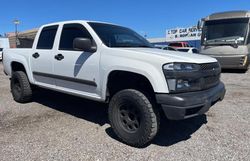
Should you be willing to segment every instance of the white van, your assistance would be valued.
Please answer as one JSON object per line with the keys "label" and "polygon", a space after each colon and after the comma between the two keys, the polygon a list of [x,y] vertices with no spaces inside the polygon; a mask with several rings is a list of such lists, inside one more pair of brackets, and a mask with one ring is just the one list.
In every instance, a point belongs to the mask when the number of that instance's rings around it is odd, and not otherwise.
{"label": "white van", "polygon": [[2,60],[2,56],[3,48],[9,48],[10,47],[9,43],[9,39],[7,38],[1,38],[0,36],[0,62]]}

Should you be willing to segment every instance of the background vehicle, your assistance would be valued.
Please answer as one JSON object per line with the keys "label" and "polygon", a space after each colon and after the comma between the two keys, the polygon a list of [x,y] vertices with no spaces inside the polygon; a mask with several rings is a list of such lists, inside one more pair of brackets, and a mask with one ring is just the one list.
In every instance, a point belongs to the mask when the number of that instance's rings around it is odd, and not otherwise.
{"label": "background vehicle", "polygon": [[166,47],[164,47],[163,50],[178,51],[177,50],[177,49],[173,47],[169,46]]}
{"label": "background vehicle", "polygon": [[200,53],[204,55],[212,56],[218,60],[223,68],[236,69],[240,69],[247,70],[249,65],[250,41],[250,34],[249,30],[250,22],[249,23],[250,11],[233,11],[227,12],[215,13],[199,21],[198,27],[201,28],[202,26],[201,50]]}
{"label": "background vehicle", "polygon": [[171,42],[173,43],[169,43],[168,46],[175,47],[192,47],[187,43],[189,42]]}
{"label": "background vehicle", "polygon": [[177,50],[178,51],[190,53],[199,53],[199,50],[197,48],[189,47],[183,47],[181,48],[176,48]]}
{"label": "background vehicle", "polygon": [[32,49],[4,49],[4,57],[3,61],[5,73],[11,77],[11,91],[15,101],[23,103],[31,101],[32,96],[33,86],[37,86],[54,90],[97,101],[109,103],[109,118],[111,126],[118,137],[127,144],[134,146],[142,146],[150,142],[155,136],[159,129],[160,116],[159,113],[162,112],[170,119],[177,120],[189,118],[205,113],[213,104],[223,99],[225,92],[224,84],[220,80],[220,67],[216,59],[204,56],[192,54],[188,55],[179,52],[165,51],[160,49],[156,49],[142,37],[130,29],[123,27],[106,23],[83,21],[69,21],[45,25],[40,28],[36,36]]}
{"label": "background vehicle", "polygon": [[9,42],[8,38],[0,37],[0,62],[2,59],[2,55],[3,51],[2,53],[3,49],[4,48],[9,48],[10,46],[9,47]]}
{"label": "background vehicle", "polygon": [[169,46],[162,49],[165,50],[178,51],[182,52],[193,53],[199,53],[199,50],[197,48],[189,47],[176,47],[178,48]]}

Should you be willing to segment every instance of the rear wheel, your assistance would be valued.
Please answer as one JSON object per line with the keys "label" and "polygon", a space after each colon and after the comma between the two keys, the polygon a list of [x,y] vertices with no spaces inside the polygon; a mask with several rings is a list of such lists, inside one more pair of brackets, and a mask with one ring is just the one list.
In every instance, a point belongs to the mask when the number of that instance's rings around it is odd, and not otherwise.
{"label": "rear wheel", "polygon": [[11,79],[11,89],[12,95],[15,101],[21,103],[25,103],[31,101],[32,95],[32,91],[31,86],[28,79],[26,73],[22,71],[15,71],[17,72],[13,72]]}
{"label": "rear wheel", "polygon": [[142,147],[148,143],[154,138],[158,131],[159,127],[159,115],[158,113],[149,100],[144,94],[139,91],[131,89],[126,89],[121,91],[114,95],[110,102],[109,109],[109,117],[111,125],[115,133],[121,140],[129,145],[138,147]]}

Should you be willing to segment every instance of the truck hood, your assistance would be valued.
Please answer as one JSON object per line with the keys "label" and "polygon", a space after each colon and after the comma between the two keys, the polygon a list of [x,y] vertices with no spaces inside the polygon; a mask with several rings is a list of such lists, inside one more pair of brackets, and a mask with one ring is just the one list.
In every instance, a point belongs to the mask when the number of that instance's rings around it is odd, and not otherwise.
{"label": "truck hood", "polygon": [[211,57],[198,54],[187,53],[185,52],[171,51],[159,49],[153,48],[122,48],[122,50],[124,50],[136,52],[143,54],[149,54],[154,55],[158,57],[162,60],[174,62],[184,62],[195,63],[199,64],[206,63],[216,62],[217,60]]}

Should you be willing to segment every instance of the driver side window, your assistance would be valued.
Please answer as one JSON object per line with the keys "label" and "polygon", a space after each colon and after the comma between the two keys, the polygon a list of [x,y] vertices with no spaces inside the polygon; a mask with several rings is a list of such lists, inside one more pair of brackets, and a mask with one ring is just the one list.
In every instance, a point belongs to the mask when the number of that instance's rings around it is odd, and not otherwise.
{"label": "driver side window", "polygon": [[74,50],[73,47],[73,42],[75,38],[88,38],[92,40],[93,39],[90,34],[84,26],[80,24],[65,24],[62,31],[60,41],[59,50]]}

